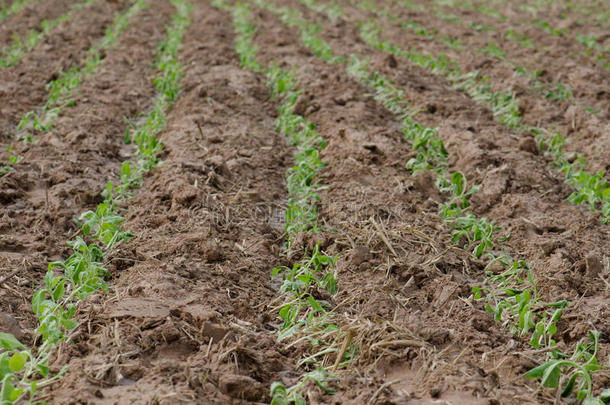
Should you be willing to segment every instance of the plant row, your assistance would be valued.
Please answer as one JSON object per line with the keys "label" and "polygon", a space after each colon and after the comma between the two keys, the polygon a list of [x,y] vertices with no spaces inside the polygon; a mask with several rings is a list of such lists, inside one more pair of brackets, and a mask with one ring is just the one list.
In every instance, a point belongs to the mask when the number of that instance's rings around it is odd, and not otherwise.
{"label": "plant row", "polygon": [[[581,34],[576,34],[576,41],[585,48],[583,54],[591,58],[596,61],[605,68],[610,69],[610,61],[605,53],[610,52],[609,48],[604,49],[598,42],[598,37]],[[501,22],[509,22],[509,19],[497,8],[487,4],[481,4],[477,2],[446,0],[438,0],[436,1],[450,7],[456,7],[474,11],[487,15]],[[569,37],[574,34],[569,34],[566,29],[557,28],[553,23],[534,17],[528,23],[554,36],[560,36]],[[518,38],[527,39],[527,34],[524,32],[517,33],[513,28],[513,34]],[[512,24],[521,25],[521,22],[510,21]],[[534,42],[529,38],[530,43]]]}
{"label": "plant row", "polygon": [[24,8],[29,5],[40,0],[15,0],[9,5],[0,5],[0,21],[1,21],[19,12]]}
{"label": "plant row", "polygon": [[[518,6],[519,10],[528,13],[533,17],[527,22],[531,25],[541,29],[554,36],[568,37],[572,35],[568,28],[558,28],[552,23],[540,17],[540,11],[545,12],[549,5],[543,1],[539,1],[534,4],[527,2]],[[603,23],[607,22],[610,15],[610,11],[597,9],[593,11],[584,7],[582,3],[580,2],[561,6],[565,9],[559,12],[559,16],[563,20],[569,16],[571,17],[577,14],[592,16],[597,20],[593,25],[603,28]],[[576,40],[583,46],[588,49],[587,55],[591,55],[591,51],[604,52],[610,52],[610,45],[604,48],[599,38],[594,35],[588,35],[580,33],[576,33]],[[583,19],[579,19],[575,21],[580,25],[586,26],[591,23]],[[602,55],[598,55],[601,62],[607,59]],[[498,13],[498,17],[507,21],[508,19]]]}
{"label": "plant row", "polygon": [[75,12],[86,8],[93,4],[97,0],[83,0],[81,3],[77,3],[71,6],[69,11],[50,21],[43,20],[38,30],[34,29],[30,30],[23,38],[14,35],[12,44],[3,48],[0,53],[0,67],[6,69],[14,66],[20,61],[23,56],[35,48],[38,43],[54,28],[64,22],[72,18]]}
{"label": "plant row", "polygon": [[[45,85],[48,93],[46,104],[37,110],[31,110],[22,116],[17,127],[17,138],[26,143],[35,142],[35,134],[43,134],[52,129],[58,116],[64,108],[75,104],[74,96],[84,79],[97,71],[102,61],[101,55],[117,43],[119,35],[128,28],[130,20],[148,5],[142,0],[138,0],[123,14],[117,14],[112,23],[107,29],[105,35],[99,44],[91,46],[82,67],[76,66],[66,72],[59,72],[59,77]],[[0,176],[10,171],[15,170],[14,166],[23,159],[21,155],[13,154],[14,146],[10,146],[6,149],[11,153],[8,163],[0,165]],[[95,0],[85,0],[77,7],[83,7]]]}
{"label": "plant row", "polygon": [[475,101],[485,105],[491,109],[495,118],[503,125],[520,133],[529,132],[534,134],[541,150],[553,158],[552,165],[558,168],[563,173],[566,183],[570,184],[574,190],[568,199],[575,204],[587,204],[590,211],[601,213],[601,222],[606,223],[610,222],[610,186],[603,171],[592,173],[586,170],[587,163],[585,158],[574,152],[565,152],[564,148],[566,141],[557,131],[553,131],[540,127],[534,127],[524,124],[519,110],[519,101],[516,95],[509,90],[499,91],[493,90],[488,77],[480,75],[478,71],[463,73],[461,67],[454,61],[444,54],[437,56],[422,52],[412,48],[405,50],[383,38],[381,26],[374,19],[360,25],[360,37],[371,46],[378,49],[409,61],[435,74],[440,74],[446,77],[455,88],[462,90]]}
{"label": "plant row", "polygon": [[[348,364],[356,353],[356,348],[352,345],[346,350],[342,350],[337,346],[343,336],[341,329],[335,322],[338,316],[332,312],[332,305],[329,301],[317,298],[321,289],[332,297],[337,291],[334,269],[336,258],[324,254],[316,244],[312,252],[305,251],[302,259],[289,267],[284,266],[273,269],[272,278],[281,277],[282,283],[279,289],[279,297],[271,304],[283,323],[278,333],[278,342],[285,342],[287,348],[295,346],[306,346],[305,353],[296,366],[306,368],[306,373],[301,376],[296,384],[288,387],[281,380],[272,384],[270,393],[273,405],[305,404],[306,383],[311,382],[328,394],[335,393],[328,387],[328,380],[338,378],[330,371]],[[266,66],[256,60],[257,47],[251,42],[257,30],[250,18],[250,7],[238,2],[232,9],[223,1],[215,1],[215,6],[232,12],[234,29],[236,33],[235,47],[243,67],[265,75],[271,96],[280,100],[276,130],[285,135],[290,146],[294,147],[294,165],[286,173],[288,200],[285,231],[287,235],[286,250],[290,252],[295,237],[300,234],[320,232],[317,211],[318,193],[323,187],[318,180],[318,175],[324,166],[319,157],[319,153],[326,145],[322,137],[316,130],[314,124],[292,111],[301,93],[294,72],[281,70],[274,62]],[[324,364],[329,357],[336,358],[333,365]]]}
{"label": "plant row", "polygon": [[17,136],[25,142],[33,142],[35,134],[42,134],[48,132],[54,125],[56,119],[65,107],[75,104],[75,93],[86,77],[96,73],[103,60],[103,53],[117,44],[119,37],[129,26],[130,20],[141,11],[150,6],[143,0],[137,0],[125,13],[116,15],[112,23],[106,30],[104,37],[96,44],[92,45],[88,51],[87,56],[80,66],[75,66],[68,70],[59,72],[58,78],[48,83],[46,87],[48,93],[45,105],[37,110],[31,110],[22,117],[17,128]]}
{"label": "plant row", "polygon": [[[460,244],[472,251],[474,258],[487,260],[487,270],[497,263],[504,269],[497,274],[489,270],[482,286],[474,288],[474,298],[484,300],[486,309],[499,321],[521,336],[527,336],[532,347],[549,349],[550,354],[545,363],[529,371],[526,376],[530,378],[541,378],[543,386],[558,388],[560,376],[564,376],[565,385],[562,395],[569,396],[576,389],[578,398],[594,403],[607,400],[610,396],[610,390],[605,391],[597,398],[593,395],[592,374],[601,368],[596,359],[599,340],[599,331],[591,331],[589,337],[578,343],[572,355],[567,355],[558,348],[553,338],[557,330],[557,323],[568,303],[564,301],[547,303],[540,300],[530,268],[525,261],[512,258],[502,245],[503,239],[496,236],[499,228],[485,217],[479,217],[470,209],[469,198],[477,190],[477,186],[469,187],[463,173],[450,171],[447,164],[447,154],[436,128],[427,128],[416,122],[406,107],[408,103],[402,98],[403,93],[377,72],[369,72],[366,61],[361,60],[355,55],[350,55],[346,68],[348,73],[375,92],[375,98],[399,118],[405,139],[418,154],[407,162],[407,167],[414,173],[424,170],[432,170],[436,175],[435,185],[448,198],[441,208],[441,215],[453,230],[452,242]],[[299,11],[269,5],[268,8],[278,14],[285,23],[299,30],[303,44],[315,54],[331,63],[341,62],[339,58],[329,54],[330,46],[322,39],[314,35],[320,28],[302,17]]]}
{"label": "plant row", "polygon": [[[143,174],[151,170],[158,161],[157,156],[161,149],[161,145],[156,136],[165,124],[165,114],[178,95],[181,67],[176,58],[184,33],[189,24],[190,4],[182,0],[171,0],[178,12],[172,17],[172,24],[167,27],[167,37],[159,46],[155,66],[161,74],[153,81],[158,91],[152,110],[141,125],[131,130],[128,138],[138,147],[134,161],[126,161],[122,164],[119,184],[108,183],[102,194],[105,200],[93,211],[88,211],[79,216],[80,235],[67,244],[75,251],[66,261],[50,263],[43,281],[45,285],[35,292],[32,299],[32,308],[39,322],[35,337],[41,344],[35,349],[29,349],[12,335],[0,333],[0,346],[4,349],[0,355],[0,401],[3,405],[25,400],[32,404],[39,389],[57,380],[67,369],[67,365],[57,375],[52,375],[48,365],[48,360],[59,343],[68,340],[79,323],[74,319],[80,301],[97,291],[109,291],[105,280],[111,275],[105,267],[105,257],[121,243],[129,240],[134,235],[122,229],[123,218],[118,204],[133,196],[131,191],[141,186]],[[86,239],[93,240],[89,244]]]}
{"label": "plant row", "polygon": [[[515,75],[524,76],[528,79],[529,85],[534,92],[542,94],[544,98],[552,100],[569,100],[576,103],[571,88],[567,85],[560,82],[548,83],[540,80],[542,69],[530,70],[516,62],[509,59],[501,45],[489,39],[486,46],[476,49],[479,53],[493,57],[506,64],[514,70]],[[359,5],[361,9],[373,12],[398,25],[402,28],[429,39],[439,39],[446,47],[462,52],[467,47],[457,39],[445,34],[441,36],[436,29],[428,28],[414,21],[402,21],[391,12],[389,8],[385,8],[371,1],[362,1]],[[488,27],[474,24],[469,25],[454,15],[445,15],[440,7],[431,6],[426,11],[431,12],[445,21],[454,24],[464,25],[476,32],[474,33],[492,29]],[[412,4],[409,0],[392,0],[397,3],[408,7]],[[517,35],[512,28],[506,32],[505,37],[512,37]],[[532,47],[531,41],[521,41],[523,47]],[[592,107],[585,107],[586,111],[593,113],[597,112]]]}

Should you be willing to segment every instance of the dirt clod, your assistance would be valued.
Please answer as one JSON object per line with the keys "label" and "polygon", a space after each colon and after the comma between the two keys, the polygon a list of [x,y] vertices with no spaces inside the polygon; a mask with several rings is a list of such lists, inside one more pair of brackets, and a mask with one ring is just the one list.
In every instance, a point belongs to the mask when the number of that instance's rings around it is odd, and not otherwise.
{"label": "dirt clod", "polygon": [[264,392],[259,382],[250,377],[242,375],[236,375],[226,374],[219,377],[219,384],[220,390],[231,397],[251,401],[259,401],[264,397]]}
{"label": "dirt clod", "polygon": [[518,146],[520,150],[528,152],[533,154],[536,155],[539,153],[539,149],[538,145],[534,139],[530,137],[526,137],[522,139],[519,142]]}

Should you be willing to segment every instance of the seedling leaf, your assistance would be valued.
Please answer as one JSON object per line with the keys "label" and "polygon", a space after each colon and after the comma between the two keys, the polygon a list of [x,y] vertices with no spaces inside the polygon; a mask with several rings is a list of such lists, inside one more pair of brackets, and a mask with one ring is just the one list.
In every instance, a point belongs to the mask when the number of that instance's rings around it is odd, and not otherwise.
{"label": "seedling leaf", "polygon": [[557,388],[559,384],[560,372],[560,367],[561,363],[557,362],[551,364],[544,372],[542,379],[542,386],[550,388]]}
{"label": "seedling leaf", "polygon": [[0,347],[7,349],[25,349],[25,346],[20,342],[16,339],[14,335],[6,333],[0,333]]}
{"label": "seedling leaf", "polygon": [[26,357],[20,353],[18,352],[17,352],[10,358],[9,363],[10,370],[15,373],[21,371],[24,366],[26,362]]}
{"label": "seedling leaf", "polygon": [[525,376],[530,379],[536,379],[541,378],[544,374],[545,370],[551,366],[552,364],[553,363],[549,362],[542,365],[536,367],[526,372]]}

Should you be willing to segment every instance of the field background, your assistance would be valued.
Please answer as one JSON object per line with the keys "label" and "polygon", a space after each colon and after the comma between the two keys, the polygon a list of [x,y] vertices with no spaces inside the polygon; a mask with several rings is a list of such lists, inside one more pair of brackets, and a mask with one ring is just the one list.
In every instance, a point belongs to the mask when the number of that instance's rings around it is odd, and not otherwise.
{"label": "field background", "polygon": [[53,404],[489,404],[603,404],[610,399],[610,174],[610,18],[604,1],[302,0],[251,1],[123,0],[0,0],[0,379],[2,404],[44,401]]}

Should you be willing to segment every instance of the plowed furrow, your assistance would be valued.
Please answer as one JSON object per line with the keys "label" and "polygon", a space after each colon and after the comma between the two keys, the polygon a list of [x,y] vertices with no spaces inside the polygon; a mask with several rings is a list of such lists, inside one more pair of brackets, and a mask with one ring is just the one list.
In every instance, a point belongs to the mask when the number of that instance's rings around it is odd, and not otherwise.
{"label": "plowed furrow", "polygon": [[117,398],[130,403],[230,403],[240,398],[259,402],[268,400],[268,387],[292,361],[275,346],[275,320],[266,315],[265,307],[272,302],[276,290],[270,285],[271,269],[281,263],[279,255],[283,241],[284,172],[291,162],[284,138],[274,131],[274,115],[263,78],[241,69],[233,48],[230,18],[207,5],[198,4],[193,11],[193,25],[186,35],[180,60],[183,65],[182,94],[169,115],[167,126],[160,137],[166,151],[163,164],[148,178],[127,211],[124,226],[137,236],[112,257],[114,299],[89,300],[91,312],[84,311],[83,322],[91,325],[78,340],[88,348],[84,353],[66,357],[71,370],[54,392],[54,403],[65,403],[65,393],[78,391],[78,400],[87,401],[96,392],[101,401]]}
{"label": "plowed furrow", "polygon": [[121,163],[132,151],[122,145],[127,124],[125,118],[135,119],[150,107],[155,90],[152,81],[152,64],[157,45],[164,37],[163,25],[169,20],[170,5],[159,0],[154,10],[146,10],[125,34],[125,40],[109,53],[98,74],[90,77],[83,85],[75,106],[65,109],[55,128],[37,143],[31,144],[19,151],[24,160],[13,170],[0,178],[0,187],[2,191],[0,259],[4,268],[22,266],[23,270],[11,280],[11,285],[21,285],[21,288],[3,290],[2,308],[16,313],[24,333],[30,336],[33,316],[29,301],[32,289],[36,288],[47,269],[48,262],[63,259],[72,251],[64,244],[79,232],[74,218],[102,201],[101,194],[108,180],[119,174]]}
{"label": "plowed furrow", "polygon": [[[30,53],[24,57],[19,65],[8,70],[0,70],[0,140],[4,146],[14,140],[17,125],[23,114],[44,104],[46,100],[46,87],[47,83],[57,78],[60,71],[65,71],[81,62],[85,57],[91,45],[103,37],[107,26],[111,23],[114,13],[128,6],[126,2],[100,2],[87,9],[76,12],[71,20],[60,26]],[[3,155],[2,161],[7,162]]]}

